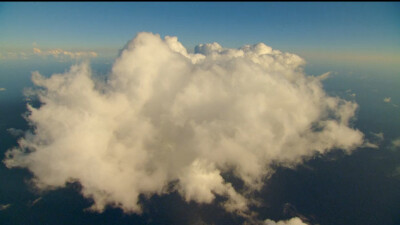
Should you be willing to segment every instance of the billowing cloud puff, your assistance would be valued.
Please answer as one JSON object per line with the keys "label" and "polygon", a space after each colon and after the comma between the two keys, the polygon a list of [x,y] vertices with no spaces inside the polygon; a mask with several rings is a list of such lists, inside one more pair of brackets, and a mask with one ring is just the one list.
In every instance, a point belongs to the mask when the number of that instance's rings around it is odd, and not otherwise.
{"label": "billowing cloud puff", "polygon": [[[189,54],[176,37],[164,37],[148,33],[139,33],[127,46],[116,60],[108,80],[103,83],[91,77],[91,71],[87,64],[76,65],[64,74],[55,74],[46,79],[36,71],[32,77],[34,84],[40,88],[37,93],[42,104],[39,108],[28,107],[30,114],[27,118],[35,129],[19,140],[19,147],[9,150],[4,161],[7,167],[26,167],[34,174],[36,185],[41,189],[62,187],[69,181],[78,181],[83,185],[82,194],[94,200],[93,210],[102,211],[106,205],[122,208],[126,212],[141,212],[137,197],[141,194],[147,196],[166,193],[172,190],[179,192],[185,200],[211,204],[216,195],[226,196],[224,207],[229,211],[246,212],[251,201],[246,193],[261,189],[263,178],[272,173],[271,165],[276,163],[287,166],[292,166],[315,154],[339,148],[349,152],[363,143],[363,133],[348,126],[350,120],[354,115],[357,104],[334,97],[326,96],[319,77],[306,76],[303,71],[304,60],[296,55],[281,52],[263,44],[247,45],[239,49],[225,49],[216,43],[197,46],[195,54]],[[245,182],[245,193],[240,193],[220,175],[228,170]]]}

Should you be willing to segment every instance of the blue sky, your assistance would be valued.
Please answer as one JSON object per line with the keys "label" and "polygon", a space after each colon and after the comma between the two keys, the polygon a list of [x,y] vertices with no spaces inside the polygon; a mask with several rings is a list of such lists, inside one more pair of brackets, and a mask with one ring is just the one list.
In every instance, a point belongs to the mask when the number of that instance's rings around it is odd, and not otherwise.
{"label": "blue sky", "polygon": [[308,58],[325,61],[342,59],[348,61],[345,57],[364,62],[379,61],[393,66],[400,61],[400,3],[359,2],[332,2],[328,3],[294,2],[279,3],[275,2],[233,2],[229,3],[193,2],[168,2],[164,3],[124,2],[115,3],[107,2],[90,3],[42,2],[16,3],[6,2],[0,4],[0,53],[5,56],[7,52],[31,51],[34,46],[44,49],[60,48],[72,51],[95,51],[101,55],[110,52],[114,53],[141,31],[148,31],[165,35],[178,36],[179,40],[189,49],[193,49],[196,44],[217,42],[226,47],[239,47],[245,44],[251,44],[262,42],[277,49],[296,53]]}

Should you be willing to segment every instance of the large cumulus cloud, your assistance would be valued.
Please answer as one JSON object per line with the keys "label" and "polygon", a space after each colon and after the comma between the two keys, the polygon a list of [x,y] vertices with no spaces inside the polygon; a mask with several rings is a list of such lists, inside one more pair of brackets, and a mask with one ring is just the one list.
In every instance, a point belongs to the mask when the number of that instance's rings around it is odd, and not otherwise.
{"label": "large cumulus cloud", "polygon": [[[73,65],[69,72],[45,78],[37,72],[33,73],[32,80],[38,88],[37,93],[42,104],[38,109],[28,105],[30,114],[27,118],[34,129],[19,140],[19,146],[8,151],[4,161],[7,166],[28,168],[34,175],[35,184],[42,189],[62,187],[69,181],[78,181],[83,185],[82,194],[94,199],[93,210],[102,211],[106,205],[118,206],[127,212],[139,212],[138,195],[164,194],[172,190],[178,191],[185,200],[211,204],[216,195],[226,196],[224,207],[229,211],[246,212],[251,201],[247,194],[260,189],[264,177],[272,173],[271,164],[290,166],[300,163],[317,152],[322,153],[335,148],[351,151],[363,143],[363,133],[348,126],[358,106],[354,103],[326,95],[322,87],[321,78],[305,75],[302,69],[305,60],[296,55],[275,50],[265,44],[247,45],[239,49],[224,49],[217,43],[197,45],[195,54],[189,54],[176,37],[164,37],[148,33],[139,33],[125,48],[115,62],[107,82],[101,82],[91,77],[91,71],[87,64]],[[229,170],[245,183],[245,191],[238,191],[220,175]]]}

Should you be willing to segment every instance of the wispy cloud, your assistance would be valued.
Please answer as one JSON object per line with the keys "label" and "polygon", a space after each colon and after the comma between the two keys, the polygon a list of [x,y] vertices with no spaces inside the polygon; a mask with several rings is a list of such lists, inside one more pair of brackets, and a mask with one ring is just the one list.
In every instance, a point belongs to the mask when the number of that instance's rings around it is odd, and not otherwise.
{"label": "wispy cloud", "polygon": [[35,200],[28,202],[28,206],[32,207],[33,206],[38,203],[38,202],[42,200],[42,197],[38,197],[40,198],[36,198]]}
{"label": "wispy cloud", "polygon": [[351,89],[349,89],[345,91],[348,95],[354,98],[355,96],[356,98],[356,93],[353,93]]}
{"label": "wispy cloud", "polygon": [[391,102],[391,97],[387,97],[382,100],[387,103]]}
{"label": "wispy cloud", "polygon": [[38,46],[37,46],[32,49],[32,51],[20,51],[16,50],[12,51],[3,51],[0,55],[0,59],[7,60],[29,59],[40,56],[45,58],[50,57],[58,61],[61,61],[73,59],[81,59],[94,58],[98,57],[98,53],[95,51],[70,51],[59,48],[53,49],[44,50],[39,48]]}
{"label": "wispy cloud", "polygon": [[52,49],[44,51],[38,48],[39,47],[34,47],[36,48],[33,48],[33,52],[35,55],[42,56],[51,56],[57,59],[68,58],[72,59],[81,58],[93,58],[98,56],[98,54],[96,52],[92,51],[68,51],[61,49]]}
{"label": "wispy cloud", "polygon": [[393,140],[391,146],[391,147],[393,150],[396,149],[400,148],[400,137],[398,137],[398,138]]}
{"label": "wispy cloud", "polygon": [[327,72],[323,74],[318,76],[317,78],[320,80],[324,80],[328,78],[331,74],[331,72]]}
{"label": "wispy cloud", "polygon": [[0,91],[5,91],[7,89],[5,88],[0,88]]}
{"label": "wispy cloud", "polygon": [[0,211],[1,211],[5,210],[11,206],[11,204],[0,204]]}
{"label": "wispy cloud", "polygon": [[307,224],[303,222],[300,218],[297,217],[287,220],[276,221],[276,222],[272,220],[268,219],[264,221],[264,225],[307,225]]}
{"label": "wispy cloud", "polygon": [[384,140],[384,136],[383,132],[376,133],[372,132],[370,133],[373,134],[377,140],[378,138],[379,141],[383,141]]}

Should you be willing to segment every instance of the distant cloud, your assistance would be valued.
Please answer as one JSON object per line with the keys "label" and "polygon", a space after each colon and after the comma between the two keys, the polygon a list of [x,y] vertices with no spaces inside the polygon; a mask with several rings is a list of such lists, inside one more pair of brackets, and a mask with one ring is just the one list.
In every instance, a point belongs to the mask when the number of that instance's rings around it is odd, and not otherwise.
{"label": "distant cloud", "polygon": [[331,74],[331,72],[327,72],[317,77],[319,80],[324,80],[328,78]]}
{"label": "distant cloud", "polygon": [[374,143],[372,143],[368,141],[366,141],[363,145],[362,147],[367,148],[373,148],[378,149],[379,147],[379,145]]}
{"label": "distant cloud", "polygon": [[36,56],[47,57],[52,57],[57,60],[60,61],[68,60],[73,59],[81,59],[94,58],[98,57],[98,53],[94,51],[70,51],[64,50],[60,48],[55,49],[43,50],[41,49],[36,45],[31,52],[16,51],[12,51],[4,52],[0,55],[0,59],[10,60],[11,59],[29,59]]}
{"label": "distant cloud", "polygon": [[300,218],[296,217],[293,218],[289,220],[283,220],[275,222],[275,221],[268,219],[264,221],[264,225],[307,225],[307,224],[303,222]]}
{"label": "distant cloud", "polygon": [[376,133],[372,132],[371,133],[380,141],[384,140],[384,136],[383,132]]}
{"label": "distant cloud", "polygon": [[349,89],[345,91],[347,94],[353,97],[356,97],[356,93],[352,93],[352,91],[353,90]]}
{"label": "distant cloud", "polygon": [[11,206],[11,204],[0,204],[0,211],[1,211],[5,210]]}
{"label": "distant cloud", "polygon": [[12,135],[16,137],[21,136],[24,134],[24,131],[20,129],[10,128],[8,128],[7,131]]}
{"label": "distant cloud", "polygon": [[30,56],[30,54],[25,52],[6,51],[2,53],[0,53],[0,59],[4,60],[13,59],[28,59]]}
{"label": "distant cloud", "polygon": [[58,59],[67,58],[73,59],[80,58],[90,58],[97,57],[98,55],[96,52],[92,51],[76,51],[74,52],[68,51],[61,49],[51,49],[46,51],[42,51],[42,50],[36,47],[34,49],[33,47],[33,52],[35,55],[44,56],[51,56]]}
{"label": "distant cloud", "polygon": [[5,91],[7,89],[5,88],[0,88],[0,91]]}
{"label": "distant cloud", "polygon": [[384,98],[383,101],[388,103],[391,102],[391,97],[386,97],[388,98]]}
{"label": "distant cloud", "polygon": [[32,207],[33,206],[37,204],[38,202],[42,200],[42,197],[38,197],[40,198],[37,198],[34,200],[28,203],[28,206]]}
{"label": "distant cloud", "polygon": [[392,143],[391,148],[394,149],[400,148],[400,137],[392,141]]}
{"label": "distant cloud", "polygon": [[364,147],[373,148],[379,148],[379,144],[384,140],[384,136],[383,132],[376,133],[372,132],[370,132],[372,135],[372,142],[368,141],[368,140],[364,143]]}
{"label": "distant cloud", "polygon": [[[98,85],[87,63],[72,66],[70,71],[47,78],[34,71],[32,81],[39,88],[36,93],[43,104],[38,108],[28,107],[30,114],[27,118],[30,124],[35,124],[35,132],[28,132],[19,141],[19,146],[7,151],[4,162],[8,168],[17,167],[28,168],[35,176],[35,183],[39,189],[63,187],[71,179],[81,182],[83,195],[94,200],[91,210],[102,212],[107,205],[119,207],[126,212],[140,213],[139,195],[168,194],[170,184],[187,202],[211,203],[217,195],[226,197],[223,206],[227,211],[246,215],[253,200],[251,194],[260,189],[265,178],[274,172],[272,165],[294,166],[317,153],[323,154],[333,149],[342,149],[349,153],[364,143],[364,134],[350,126],[350,120],[354,117],[357,107],[356,103],[327,95],[322,88],[321,78],[304,75],[304,59],[294,54],[281,52],[262,43],[244,46],[238,49],[227,49],[216,43],[199,45],[194,54],[188,53],[176,37],[164,37],[149,33],[140,33],[129,42],[115,61],[108,81]],[[245,191],[238,190],[220,174],[231,170],[237,178],[243,181]],[[37,48],[37,54],[71,56],[62,50],[44,51]],[[303,224],[301,220],[295,218],[288,221],[266,221],[267,224]]]}

